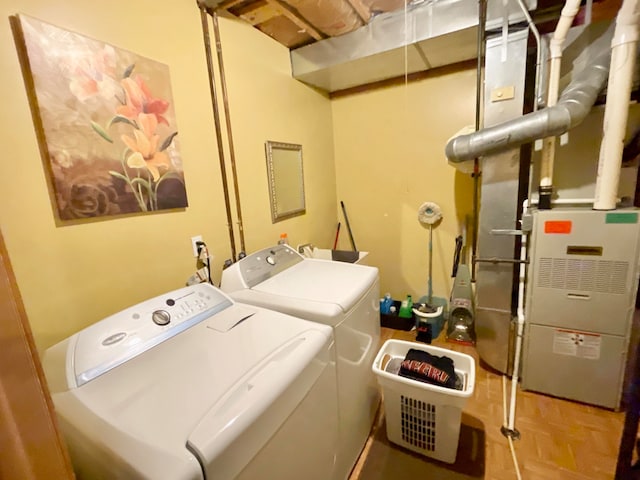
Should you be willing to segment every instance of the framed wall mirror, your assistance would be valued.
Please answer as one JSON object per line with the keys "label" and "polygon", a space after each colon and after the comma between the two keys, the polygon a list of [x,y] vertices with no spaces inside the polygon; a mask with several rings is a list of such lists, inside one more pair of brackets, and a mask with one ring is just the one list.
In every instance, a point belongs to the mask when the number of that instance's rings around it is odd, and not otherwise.
{"label": "framed wall mirror", "polygon": [[302,151],[302,145],[270,141],[266,141],[265,145],[271,207],[272,223],[306,213],[304,187]]}

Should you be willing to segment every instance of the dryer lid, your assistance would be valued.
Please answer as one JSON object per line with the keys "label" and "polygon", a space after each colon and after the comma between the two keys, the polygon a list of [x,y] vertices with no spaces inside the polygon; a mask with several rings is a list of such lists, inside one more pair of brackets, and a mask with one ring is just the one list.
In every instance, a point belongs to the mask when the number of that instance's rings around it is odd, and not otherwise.
{"label": "dryer lid", "polygon": [[378,278],[378,270],[374,267],[325,260],[311,259],[306,259],[259,284],[254,286],[252,290],[272,295],[315,302],[337,304],[344,312],[348,312],[376,282]]}

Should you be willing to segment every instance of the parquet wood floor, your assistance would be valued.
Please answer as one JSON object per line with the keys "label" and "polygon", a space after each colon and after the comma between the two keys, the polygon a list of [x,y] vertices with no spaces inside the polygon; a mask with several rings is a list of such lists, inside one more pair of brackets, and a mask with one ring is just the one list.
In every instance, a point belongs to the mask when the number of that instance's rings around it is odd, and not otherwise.
{"label": "parquet wood floor", "polygon": [[[521,391],[518,387],[515,428],[520,432],[520,439],[513,441],[523,480],[612,480],[614,476],[624,419],[624,412],[618,412],[530,392]],[[469,423],[483,430],[485,443],[484,476],[476,477],[493,480],[513,480],[517,478],[507,439],[500,432],[504,417],[503,404],[503,381],[501,375],[480,366],[475,348],[445,342],[443,332],[433,344],[472,355],[476,360],[476,381],[474,394],[467,402],[463,411],[463,425]],[[375,428],[349,480],[374,480],[363,475],[363,467],[371,450]],[[415,341],[415,333],[382,328],[381,344],[389,338]],[[437,479],[462,478],[453,470],[450,476],[439,471]],[[378,428],[383,424],[384,416],[382,408],[379,414]],[[510,380],[507,384],[507,396],[510,391]],[[397,474],[392,480],[403,480]],[[375,480],[380,479],[387,477],[377,476]],[[388,446],[384,448],[399,448]]]}

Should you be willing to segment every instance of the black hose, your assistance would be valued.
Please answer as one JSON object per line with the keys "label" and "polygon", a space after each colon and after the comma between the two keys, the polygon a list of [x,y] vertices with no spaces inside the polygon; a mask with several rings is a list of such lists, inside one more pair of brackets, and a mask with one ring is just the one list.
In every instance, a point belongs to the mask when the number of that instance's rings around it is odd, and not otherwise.
{"label": "black hose", "polygon": [[453,266],[452,271],[452,278],[456,278],[458,268],[460,261],[460,256],[463,242],[463,238],[460,234],[455,240],[456,244],[454,252]]}

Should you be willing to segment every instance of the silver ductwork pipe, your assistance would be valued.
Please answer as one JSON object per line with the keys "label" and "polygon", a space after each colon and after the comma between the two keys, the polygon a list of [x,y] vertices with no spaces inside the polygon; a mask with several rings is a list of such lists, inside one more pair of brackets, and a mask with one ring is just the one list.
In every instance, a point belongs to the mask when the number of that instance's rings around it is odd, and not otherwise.
{"label": "silver ductwork pipe", "polygon": [[459,163],[489,154],[495,154],[542,138],[559,136],[581,123],[588,114],[607,81],[611,56],[611,52],[608,48],[579,73],[563,92],[556,105],[539,110],[509,121],[469,134],[456,137],[449,141],[445,148],[445,154],[450,162]]}

